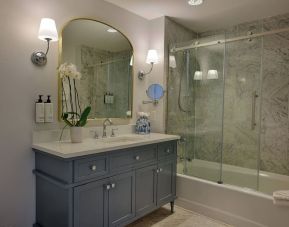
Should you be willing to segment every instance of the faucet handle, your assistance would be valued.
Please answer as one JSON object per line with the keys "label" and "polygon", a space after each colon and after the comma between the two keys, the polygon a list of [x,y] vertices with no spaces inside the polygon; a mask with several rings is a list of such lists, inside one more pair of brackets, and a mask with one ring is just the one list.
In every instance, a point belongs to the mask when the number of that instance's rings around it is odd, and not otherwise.
{"label": "faucet handle", "polygon": [[98,139],[99,138],[98,134],[96,130],[90,130],[89,133],[92,138]]}
{"label": "faucet handle", "polygon": [[111,137],[115,137],[116,136],[115,131],[119,129],[117,128],[112,128]]}

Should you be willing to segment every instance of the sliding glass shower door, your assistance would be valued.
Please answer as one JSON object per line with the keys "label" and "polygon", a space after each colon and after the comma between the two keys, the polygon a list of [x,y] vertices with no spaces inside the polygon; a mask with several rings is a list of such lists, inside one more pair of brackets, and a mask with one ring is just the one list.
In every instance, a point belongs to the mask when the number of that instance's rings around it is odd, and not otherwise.
{"label": "sliding glass shower door", "polygon": [[223,163],[225,164],[223,170],[223,182],[227,184],[231,184],[258,190],[259,148],[260,144],[259,140],[260,130],[260,109],[261,91],[260,86],[262,71],[262,38],[254,38],[235,41],[226,43],[225,73],[224,107],[223,130]]}

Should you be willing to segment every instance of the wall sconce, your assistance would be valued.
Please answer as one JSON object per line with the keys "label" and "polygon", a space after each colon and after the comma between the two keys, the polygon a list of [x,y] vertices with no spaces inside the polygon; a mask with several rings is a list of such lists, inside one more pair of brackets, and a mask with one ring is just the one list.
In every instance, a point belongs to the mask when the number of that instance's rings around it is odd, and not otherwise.
{"label": "wall sconce", "polygon": [[174,55],[170,55],[169,58],[169,67],[172,68],[176,68],[177,67],[176,62],[175,56]]}
{"label": "wall sconce", "polygon": [[202,71],[196,71],[194,74],[194,80],[202,80],[203,79],[203,75]]}
{"label": "wall sconce", "polygon": [[218,71],[216,70],[208,70],[207,79],[218,79]]}
{"label": "wall sconce", "polygon": [[49,50],[50,42],[57,41],[58,39],[58,35],[56,27],[55,22],[53,19],[47,18],[42,18],[41,21],[39,30],[38,34],[38,38],[47,42],[47,49],[45,53],[41,51],[34,52],[31,56],[31,60],[35,65],[40,66],[44,66],[47,62],[47,54]]}
{"label": "wall sconce", "polygon": [[145,72],[141,70],[141,71],[138,72],[138,78],[141,80],[143,80],[145,75],[149,75],[147,74],[151,73],[152,69],[153,69],[153,65],[158,63],[159,60],[158,55],[156,50],[150,49],[152,50],[149,50],[147,55],[146,62],[146,63],[151,64],[151,67],[149,71],[145,73]]}

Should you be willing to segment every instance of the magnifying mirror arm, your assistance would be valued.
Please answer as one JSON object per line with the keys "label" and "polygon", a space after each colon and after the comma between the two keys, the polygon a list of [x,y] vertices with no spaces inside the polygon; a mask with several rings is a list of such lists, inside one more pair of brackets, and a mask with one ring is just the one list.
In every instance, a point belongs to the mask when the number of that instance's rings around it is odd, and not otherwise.
{"label": "magnifying mirror arm", "polygon": [[151,65],[151,67],[149,71],[147,72],[142,71],[142,70],[138,72],[138,78],[141,80],[143,80],[145,75],[147,75],[151,73],[153,68],[154,63],[150,63]]}

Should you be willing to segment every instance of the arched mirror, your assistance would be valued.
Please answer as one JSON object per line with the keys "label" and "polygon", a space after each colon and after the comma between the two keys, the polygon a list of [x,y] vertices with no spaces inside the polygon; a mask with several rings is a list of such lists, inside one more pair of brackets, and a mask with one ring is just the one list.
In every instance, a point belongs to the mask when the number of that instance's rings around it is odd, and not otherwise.
{"label": "arched mirror", "polygon": [[[100,22],[88,19],[77,19],[69,22],[62,30],[62,38],[60,39],[61,59],[59,70],[60,80],[59,92],[60,116],[65,112],[81,112],[86,106],[91,106],[90,119],[103,118],[124,118],[131,117],[132,107],[132,88],[133,84],[132,69],[133,49],[131,44],[127,38],[118,30],[110,26]],[[70,72],[73,71],[72,76],[67,76],[66,72]]]}

